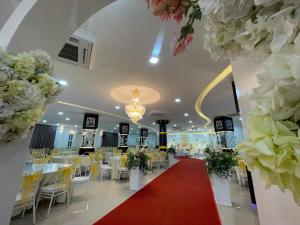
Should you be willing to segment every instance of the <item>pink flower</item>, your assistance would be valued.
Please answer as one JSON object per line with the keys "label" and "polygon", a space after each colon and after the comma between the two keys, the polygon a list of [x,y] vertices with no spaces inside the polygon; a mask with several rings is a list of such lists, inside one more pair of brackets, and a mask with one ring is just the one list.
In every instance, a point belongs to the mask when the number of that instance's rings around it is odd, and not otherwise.
{"label": "pink flower", "polygon": [[174,46],[173,52],[173,56],[176,56],[183,53],[187,51],[187,46],[192,42],[193,38],[192,34],[188,34],[185,38],[182,39],[178,38]]}

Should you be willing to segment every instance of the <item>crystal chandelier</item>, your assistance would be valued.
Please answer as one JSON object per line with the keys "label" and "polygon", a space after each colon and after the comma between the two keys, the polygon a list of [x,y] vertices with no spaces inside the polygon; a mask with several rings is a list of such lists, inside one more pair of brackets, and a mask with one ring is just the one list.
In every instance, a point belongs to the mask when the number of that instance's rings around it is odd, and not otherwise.
{"label": "crystal chandelier", "polygon": [[128,116],[132,122],[136,123],[141,119],[145,112],[145,107],[139,103],[140,91],[141,93],[141,91],[137,89],[133,89],[135,90],[132,90],[132,103],[129,104],[125,106],[125,110]]}

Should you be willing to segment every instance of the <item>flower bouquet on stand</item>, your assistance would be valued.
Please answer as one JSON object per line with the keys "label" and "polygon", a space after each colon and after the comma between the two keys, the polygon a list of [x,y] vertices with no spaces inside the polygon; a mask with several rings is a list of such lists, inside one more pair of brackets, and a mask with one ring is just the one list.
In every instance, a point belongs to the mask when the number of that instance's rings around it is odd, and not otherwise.
{"label": "flower bouquet on stand", "polygon": [[3,207],[0,208],[0,224],[9,224],[11,214],[14,202],[13,200],[21,183],[23,166],[25,160],[25,156],[29,149],[29,145],[31,137],[31,131],[35,124],[40,121],[45,111],[48,104],[54,101],[56,95],[58,95],[61,89],[60,85],[53,79],[53,61],[47,53],[41,50],[37,50],[28,52],[24,52],[14,55],[0,50],[0,139],[1,161],[6,163],[0,163],[0,180],[5,181],[1,185],[1,190],[0,197]]}
{"label": "flower bouquet on stand", "polygon": [[128,157],[126,164],[127,167],[130,172],[130,189],[133,190],[138,190],[143,186],[144,180],[143,178],[145,173],[150,170],[150,160],[143,149],[137,149],[139,150],[129,152]]}
{"label": "flower bouquet on stand", "polygon": [[228,206],[232,206],[231,199],[229,181],[229,176],[232,169],[233,168],[238,165],[236,157],[237,153],[229,151],[224,152],[221,150],[212,150],[207,149],[205,152],[206,154],[206,163],[208,172],[211,177],[214,192],[217,203]]}
{"label": "flower bouquet on stand", "polygon": [[169,166],[173,166],[171,165],[175,164],[176,160],[175,159],[176,150],[172,145],[171,147],[167,149],[168,156],[168,160]]}

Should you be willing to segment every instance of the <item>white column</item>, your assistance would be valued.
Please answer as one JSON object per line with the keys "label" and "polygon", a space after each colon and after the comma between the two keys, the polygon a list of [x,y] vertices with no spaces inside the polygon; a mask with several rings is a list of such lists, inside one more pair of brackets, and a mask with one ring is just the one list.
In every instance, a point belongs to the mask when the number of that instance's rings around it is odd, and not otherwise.
{"label": "white column", "polygon": [[[256,171],[252,175],[259,216],[260,225],[300,225],[300,208],[295,203],[290,192],[282,193],[276,186],[268,190],[265,189],[264,182]],[[251,105],[253,104],[250,99],[250,94],[252,93],[252,89],[257,86],[256,75],[263,71],[262,65],[252,59],[246,58],[241,58],[232,62],[233,68],[233,74],[236,86],[239,104],[241,112],[242,121],[245,134],[247,137],[247,124],[246,122],[247,114]]]}
{"label": "white column", "polygon": [[10,223],[10,219],[16,195],[21,184],[22,179],[22,171],[24,168],[25,161],[25,157],[29,149],[30,140],[31,138],[31,133],[27,138],[23,139],[19,139],[13,142],[5,144],[0,144],[0,155],[1,153],[0,160],[0,225],[7,225]]}

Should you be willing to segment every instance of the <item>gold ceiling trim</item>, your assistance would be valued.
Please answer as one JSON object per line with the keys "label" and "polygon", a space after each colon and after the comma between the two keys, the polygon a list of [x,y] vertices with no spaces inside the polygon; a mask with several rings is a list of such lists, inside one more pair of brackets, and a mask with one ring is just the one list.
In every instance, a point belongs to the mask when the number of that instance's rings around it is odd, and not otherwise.
{"label": "gold ceiling trim", "polygon": [[207,85],[197,98],[196,101],[195,105],[195,109],[198,115],[205,120],[206,120],[206,124],[204,125],[205,129],[211,123],[211,119],[202,112],[202,104],[205,98],[211,90],[215,88],[219,83],[232,73],[232,67],[233,66],[229,65],[213,80]]}
{"label": "gold ceiling trim", "polygon": [[142,124],[133,122],[128,118],[126,117],[120,116],[116,114],[111,113],[96,109],[88,107],[75,104],[67,102],[61,101],[57,101],[58,104],[60,104],[72,107],[79,108],[87,110],[96,112],[102,114],[108,115],[119,118],[123,120],[125,120],[135,124],[139,126],[147,128],[152,130],[156,132],[157,134],[157,130],[151,127],[146,126]]}

